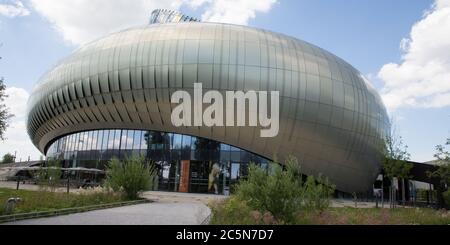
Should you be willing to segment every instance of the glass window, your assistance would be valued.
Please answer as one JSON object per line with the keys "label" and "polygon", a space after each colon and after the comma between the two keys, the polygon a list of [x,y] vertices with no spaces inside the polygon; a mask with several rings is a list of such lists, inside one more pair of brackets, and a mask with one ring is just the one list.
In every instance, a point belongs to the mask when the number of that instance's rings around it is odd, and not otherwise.
{"label": "glass window", "polygon": [[131,150],[133,149],[134,139],[134,135],[135,131],[133,130],[128,130],[127,138],[126,149]]}
{"label": "glass window", "polygon": [[230,146],[230,150],[234,152],[237,152],[242,151],[238,148],[233,146]]}
{"label": "glass window", "polygon": [[173,139],[173,149],[177,150],[181,149],[182,141],[182,135],[178,134],[174,134]]}
{"label": "glass window", "polygon": [[67,137],[63,137],[61,140],[61,143],[58,150],[60,150],[57,152],[64,152],[66,151],[67,143],[66,144],[67,140]]}
{"label": "glass window", "polygon": [[231,161],[241,161],[240,151],[231,151],[230,156]]}
{"label": "glass window", "polygon": [[90,142],[90,133],[92,132],[85,132],[84,139],[83,151],[86,151],[88,149]]}
{"label": "glass window", "polygon": [[78,138],[79,134],[74,134],[72,138],[72,151],[76,151],[77,149]]}
{"label": "glass window", "polygon": [[230,145],[225,144],[221,144],[221,151],[230,151],[231,147]]}
{"label": "glass window", "polygon": [[93,131],[92,134],[92,142],[90,146],[89,150],[97,150],[98,140],[98,135],[99,131]]}
{"label": "glass window", "polygon": [[238,180],[240,176],[240,164],[238,163],[232,163],[231,170],[231,180]]}
{"label": "glass window", "polygon": [[67,150],[68,152],[73,151],[73,139],[74,135],[70,135],[68,138],[68,150]]}
{"label": "glass window", "polygon": [[91,130],[88,134],[86,148],[86,150],[92,150],[92,145],[94,140],[93,136],[94,132],[92,131]]}
{"label": "glass window", "polygon": [[74,151],[79,151],[81,142],[80,143],[81,139],[81,134],[79,133],[77,134],[76,134],[75,138],[74,147]]}
{"label": "glass window", "polygon": [[192,143],[191,150],[198,150],[196,149],[201,150],[206,149],[206,147],[202,147],[203,144],[204,146],[204,140],[200,138],[194,137],[192,137],[191,141]]}
{"label": "glass window", "polygon": [[136,150],[142,149],[141,148],[141,138],[142,132],[140,131],[134,131],[133,149]]}
{"label": "glass window", "polygon": [[83,132],[82,134],[81,132],[80,138],[79,151],[85,151],[85,149],[87,144],[88,132]]}
{"label": "glass window", "polygon": [[97,144],[95,149],[97,150],[101,150],[102,146],[103,135],[104,131],[102,130],[98,132],[97,139]]}
{"label": "glass window", "polygon": [[220,160],[224,162],[227,162],[231,160],[230,152],[228,151],[221,151],[220,154]]}
{"label": "glass window", "polygon": [[116,132],[115,130],[111,130],[110,129],[109,134],[107,145],[108,143],[107,148],[108,150],[112,150],[114,147],[115,132]]}
{"label": "glass window", "polygon": [[104,150],[108,149],[108,144],[110,131],[109,130],[105,130],[103,135],[102,144],[102,150]]}
{"label": "glass window", "polygon": [[78,151],[79,140],[80,134],[81,133],[78,133],[74,135],[73,142],[73,151]]}
{"label": "glass window", "polygon": [[66,137],[65,138],[65,145],[64,152],[69,152],[70,150],[70,136]]}
{"label": "glass window", "polygon": [[148,145],[146,137],[147,137],[148,133],[148,131],[141,131],[141,146],[140,146],[142,150],[146,150],[148,149]]}
{"label": "glass window", "polygon": [[188,151],[191,147],[191,141],[192,137],[190,136],[183,136],[183,141],[182,148],[184,149],[188,149]]}
{"label": "glass window", "polygon": [[121,130],[115,130],[114,145],[113,149],[120,149],[121,141]]}
{"label": "glass window", "polygon": [[261,163],[261,168],[267,171],[268,167],[268,163]]}
{"label": "glass window", "polygon": [[128,141],[127,138],[128,134],[128,130],[123,130],[121,136],[121,138],[120,149],[123,150],[127,149],[127,145]]}

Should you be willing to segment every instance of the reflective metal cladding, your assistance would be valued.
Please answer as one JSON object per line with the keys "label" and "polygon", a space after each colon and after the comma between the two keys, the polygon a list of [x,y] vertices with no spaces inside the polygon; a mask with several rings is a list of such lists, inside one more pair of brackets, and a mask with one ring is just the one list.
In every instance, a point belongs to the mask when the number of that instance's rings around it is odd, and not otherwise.
{"label": "reflective metal cladding", "polygon": [[[44,153],[54,141],[67,135],[90,130],[109,129],[152,130],[206,138],[237,147],[269,159],[276,159],[282,162],[289,154],[299,158],[304,173],[316,175],[321,173],[329,177],[339,190],[350,192],[366,191],[370,188],[380,168],[380,146],[389,127],[386,110],[378,94],[356,69],[331,53],[303,41],[277,33],[242,26],[214,23],[180,22],[151,25],[129,29],[109,36],[84,46],[62,61],[42,78],[35,88],[29,101],[28,132],[34,144]],[[193,91],[196,82],[202,83],[204,89],[221,91],[280,91],[280,132],[276,138],[259,138],[260,128],[244,127],[227,128],[221,127],[174,127],[171,123],[171,112],[176,105],[170,103],[171,95],[178,90]]]}

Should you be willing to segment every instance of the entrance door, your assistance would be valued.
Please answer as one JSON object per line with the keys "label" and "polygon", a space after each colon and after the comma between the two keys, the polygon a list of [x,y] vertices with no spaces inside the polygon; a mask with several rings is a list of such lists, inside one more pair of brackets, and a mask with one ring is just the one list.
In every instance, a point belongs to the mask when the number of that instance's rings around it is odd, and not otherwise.
{"label": "entrance door", "polygon": [[210,167],[208,162],[192,161],[190,165],[190,192],[193,193],[208,193],[209,171]]}

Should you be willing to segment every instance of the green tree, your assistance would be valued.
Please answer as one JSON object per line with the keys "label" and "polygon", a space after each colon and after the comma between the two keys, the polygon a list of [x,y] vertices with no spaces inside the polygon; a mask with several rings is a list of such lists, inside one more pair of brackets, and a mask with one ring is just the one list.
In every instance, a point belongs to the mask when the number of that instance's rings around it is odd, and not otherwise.
{"label": "green tree", "polygon": [[5,164],[14,163],[15,160],[14,157],[15,159],[14,155],[13,155],[9,153],[8,153],[4,155],[3,158],[2,162],[0,163]]}
{"label": "green tree", "polygon": [[409,163],[410,158],[410,154],[408,152],[408,147],[403,141],[402,137],[396,134],[395,128],[393,128],[385,138],[384,150],[383,169],[386,176],[390,179],[391,185],[390,202],[392,207],[395,207],[394,202],[395,204],[394,178],[402,179],[402,200],[403,206],[405,203],[405,179],[411,178],[410,174],[413,164]]}
{"label": "green tree", "polygon": [[[0,140],[5,140],[5,132],[8,126],[8,120],[13,116],[9,111],[5,104],[4,105],[4,100],[8,97],[6,94],[6,86],[4,82],[4,78],[0,76]],[[0,61],[2,59],[1,55],[0,57]],[[0,44],[1,48],[2,44]]]}
{"label": "green tree", "polygon": [[446,187],[446,192],[442,193],[445,201],[447,205],[450,205],[450,192],[449,188],[450,182],[450,151],[445,148],[450,147],[450,138],[448,138],[446,144],[444,145],[440,145],[436,146],[436,151],[435,155],[434,155],[437,160],[438,169],[436,171],[427,173],[431,179],[432,177],[437,178],[440,180],[442,186]]}
{"label": "green tree", "polygon": [[107,186],[113,189],[113,191],[119,192],[123,192],[129,200],[134,200],[138,198],[140,192],[151,189],[154,176],[157,175],[153,164],[146,164],[144,157],[134,155],[129,158],[126,158],[122,163],[118,158],[114,158],[109,162],[107,170],[106,186]]}
{"label": "green tree", "polygon": [[48,162],[47,167],[48,165],[47,174],[47,181],[48,185],[53,192],[60,186],[61,182],[62,171],[61,166],[61,162],[56,160],[50,159]]}
{"label": "green tree", "polygon": [[5,140],[5,132],[8,126],[9,126],[8,123],[9,119],[14,115],[10,114],[9,110],[4,103],[4,100],[8,97],[6,94],[6,86],[4,82],[4,79],[0,77],[0,140]]}
{"label": "green tree", "polygon": [[60,186],[61,182],[62,171],[61,166],[61,162],[56,160],[50,159],[47,163],[47,167],[40,167],[36,174],[37,183],[42,190],[49,188],[53,192]]}
{"label": "green tree", "polygon": [[440,179],[442,184],[446,185],[448,187],[450,183],[450,152],[445,148],[450,146],[450,138],[449,138],[444,146],[440,145],[436,146],[436,154],[434,155],[437,160],[438,168],[436,171],[429,173],[430,177],[436,177]]}

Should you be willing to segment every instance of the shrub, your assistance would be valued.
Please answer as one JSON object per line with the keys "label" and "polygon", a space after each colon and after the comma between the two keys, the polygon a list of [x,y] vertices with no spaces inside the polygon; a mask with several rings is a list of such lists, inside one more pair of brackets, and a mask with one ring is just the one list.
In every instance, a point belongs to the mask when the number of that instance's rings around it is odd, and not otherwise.
{"label": "shrub", "polygon": [[235,197],[231,197],[225,201],[217,201],[211,204],[210,205],[212,212],[212,219],[210,223],[212,225],[237,225],[235,224],[244,225],[258,225],[260,220],[261,220],[262,216],[254,215],[254,211],[243,201]]}
{"label": "shrub", "polygon": [[444,201],[447,207],[450,207],[450,190],[446,190],[448,191],[442,193],[442,195],[444,199]]}
{"label": "shrub", "polygon": [[309,210],[317,210],[322,211],[326,209],[330,206],[331,201],[330,197],[334,194],[335,189],[334,185],[330,184],[328,180],[322,176],[317,177],[317,181],[313,176],[309,176],[306,182],[303,187],[304,191],[303,200],[304,207]]}
{"label": "shrub", "polygon": [[151,189],[153,179],[155,175],[155,169],[153,165],[149,165],[145,164],[145,160],[143,157],[135,156],[135,155],[130,158],[126,158],[122,163],[117,158],[113,158],[110,162],[107,169],[106,174],[107,175],[106,182],[106,186],[111,188],[114,192],[123,192],[129,200],[134,200],[138,198],[140,192]]}
{"label": "shrub", "polygon": [[285,162],[286,170],[282,169],[281,165],[274,163],[270,165],[269,172],[253,164],[250,166],[247,180],[240,182],[236,188],[236,197],[247,204],[251,209],[260,211],[261,213],[270,212],[279,223],[293,223],[298,212],[304,209],[312,210],[313,209],[323,210],[329,207],[331,194],[335,193],[333,188],[324,177],[319,177],[318,182],[313,176],[309,177],[305,184],[303,183],[299,165],[295,158],[290,158]]}

